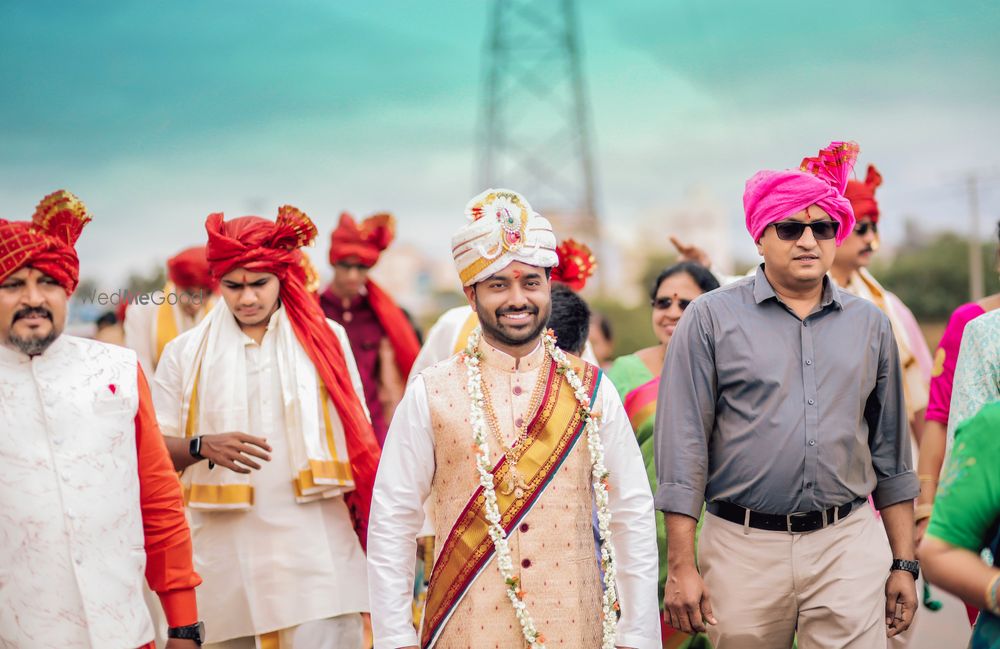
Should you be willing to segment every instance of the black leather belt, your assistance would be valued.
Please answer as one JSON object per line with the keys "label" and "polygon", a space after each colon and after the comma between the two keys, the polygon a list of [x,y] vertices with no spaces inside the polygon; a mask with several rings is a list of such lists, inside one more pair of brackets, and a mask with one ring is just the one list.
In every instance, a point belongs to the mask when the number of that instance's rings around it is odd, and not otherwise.
{"label": "black leather belt", "polygon": [[860,499],[838,507],[832,507],[824,511],[803,512],[786,515],[769,514],[752,511],[738,505],[722,501],[711,502],[706,507],[709,512],[731,522],[757,529],[793,533],[807,533],[832,525],[847,517],[865,499]]}

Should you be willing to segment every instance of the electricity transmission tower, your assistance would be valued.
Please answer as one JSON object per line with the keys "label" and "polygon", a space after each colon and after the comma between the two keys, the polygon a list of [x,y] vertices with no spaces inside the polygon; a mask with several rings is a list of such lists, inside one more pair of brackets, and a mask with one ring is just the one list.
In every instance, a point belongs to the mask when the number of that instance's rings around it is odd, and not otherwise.
{"label": "electricity transmission tower", "polygon": [[594,244],[598,243],[599,232],[594,189],[595,185],[589,128],[589,111],[584,89],[574,0],[494,0],[487,29],[484,84],[479,153],[480,187],[504,187],[522,192],[538,212],[553,220],[557,231]]}

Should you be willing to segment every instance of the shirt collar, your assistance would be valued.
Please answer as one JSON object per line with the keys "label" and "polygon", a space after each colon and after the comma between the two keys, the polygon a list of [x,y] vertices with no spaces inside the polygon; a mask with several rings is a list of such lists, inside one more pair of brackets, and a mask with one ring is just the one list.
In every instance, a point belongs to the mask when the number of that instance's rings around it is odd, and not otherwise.
{"label": "shirt collar", "polygon": [[[753,295],[756,303],[760,304],[769,299],[780,301],[764,272],[764,263],[758,266],[754,279]],[[823,290],[820,305],[821,310],[833,305],[838,309],[843,310],[842,297],[842,289],[838,288],[827,274],[823,278]]]}
{"label": "shirt collar", "polygon": [[480,344],[480,349],[483,354],[483,361],[488,366],[506,372],[525,372],[538,369],[545,357],[544,346],[540,337],[535,348],[528,354],[518,359],[492,346],[483,338]]}

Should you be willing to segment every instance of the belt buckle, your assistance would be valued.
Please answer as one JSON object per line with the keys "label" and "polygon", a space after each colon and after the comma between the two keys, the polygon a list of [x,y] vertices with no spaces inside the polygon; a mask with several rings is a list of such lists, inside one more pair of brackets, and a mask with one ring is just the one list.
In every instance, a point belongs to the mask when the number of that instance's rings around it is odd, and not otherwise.
{"label": "belt buckle", "polygon": [[792,522],[793,518],[799,517],[803,517],[807,516],[812,512],[794,512],[785,516],[786,520],[786,529],[789,534],[800,534],[805,532],[794,531],[792,528]]}

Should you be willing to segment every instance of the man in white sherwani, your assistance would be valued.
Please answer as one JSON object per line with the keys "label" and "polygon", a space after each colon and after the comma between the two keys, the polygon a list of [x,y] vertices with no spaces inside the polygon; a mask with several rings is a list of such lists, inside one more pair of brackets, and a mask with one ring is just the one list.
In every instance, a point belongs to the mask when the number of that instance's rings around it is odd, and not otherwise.
{"label": "man in white sherwani", "polygon": [[30,222],[0,220],[0,567],[0,647],[47,648],[123,647],[153,649],[154,628],[142,596],[144,581],[158,596],[170,627],[167,649],[195,649],[202,638],[194,589],[200,581],[192,566],[191,536],[184,516],[181,490],[153,412],[149,386],[132,350],[64,334],[68,300],[78,284],[79,263],[74,246],[90,216],[82,203],[69,192],[60,191],[43,198]]}
{"label": "man in white sherwani", "polygon": [[363,543],[379,449],[366,414],[359,375],[343,328],[324,318],[317,301],[306,289],[301,248],[315,239],[316,229],[306,215],[287,205],[279,210],[277,221],[248,216],[225,221],[220,213],[207,217],[208,259],[223,298],[198,326],[168,344],[157,368],[155,397],[159,419],[184,485],[192,526],[196,563],[205,580],[200,599],[211,649],[247,649],[279,646],[283,649],[358,649],[362,642],[362,613],[368,610]]}

